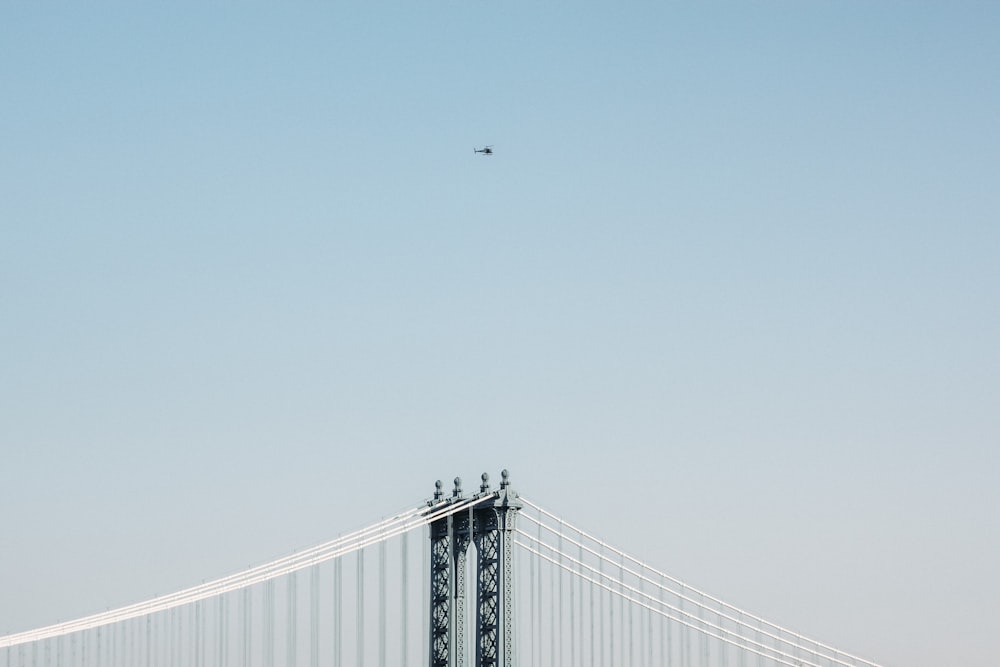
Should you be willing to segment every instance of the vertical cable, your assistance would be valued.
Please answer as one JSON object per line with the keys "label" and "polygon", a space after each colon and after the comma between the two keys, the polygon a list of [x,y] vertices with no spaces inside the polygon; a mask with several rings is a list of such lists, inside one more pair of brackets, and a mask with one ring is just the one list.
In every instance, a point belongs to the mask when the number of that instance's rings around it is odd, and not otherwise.
{"label": "vertical cable", "polygon": [[296,667],[297,657],[297,586],[296,573],[293,571],[288,574],[286,581],[286,597],[287,607],[286,630],[286,667]]}
{"label": "vertical cable", "polygon": [[[670,634],[670,623],[661,615],[659,620],[660,642],[660,664],[665,665],[671,665],[672,661],[669,632]],[[666,593],[662,590],[663,580],[662,573],[659,578],[661,587],[658,595],[658,599],[661,603],[665,602],[664,598]]]}
{"label": "vertical cable", "polygon": [[202,603],[199,601],[195,603],[196,641],[196,667],[205,667],[204,662],[204,647],[206,639],[204,631],[204,616]]}
{"label": "vertical cable", "polygon": [[563,626],[564,614],[563,610],[564,586],[563,551],[563,523],[561,519],[559,522],[559,530],[557,538],[558,560],[557,574],[558,580],[558,597],[556,606],[557,608],[558,630],[556,634],[558,641],[558,665],[563,666]]}
{"label": "vertical cable", "polygon": [[364,667],[364,555],[364,547],[356,552],[357,556],[356,599],[356,633],[357,637],[356,654],[356,663],[357,667]]}
{"label": "vertical cable", "polygon": [[402,609],[401,628],[401,654],[400,667],[407,667],[409,647],[408,637],[409,603],[409,595],[408,572],[409,568],[408,547],[409,531],[402,533],[401,540],[400,554],[401,562],[401,605]]}
{"label": "vertical cable", "polygon": [[590,658],[589,663],[590,667],[594,667],[598,663],[595,652],[596,648],[595,643],[595,602],[594,597],[596,589],[593,576],[591,578],[588,594],[589,610],[589,629],[590,641],[589,654]]}
{"label": "vertical cable", "polygon": [[320,570],[319,565],[312,565],[310,580],[310,667],[319,667],[319,592]]}
{"label": "vertical cable", "polygon": [[[618,587],[619,591],[618,600],[618,665],[625,663],[625,644],[628,643],[631,650],[631,643],[625,635],[625,573],[624,556],[618,565]],[[628,665],[631,667],[632,663],[630,660]]]}
{"label": "vertical cable", "polygon": [[653,637],[654,633],[653,626],[653,618],[651,610],[647,609],[643,610],[647,632],[646,640],[647,650],[647,657],[646,664],[650,667],[654,667],[655,664],[653,660],[654,644]]}
{"label": "vertical cable", "polygon": [[199,659],[199,663],[200,667],[206,667],[206,660],[207,648],[209,637],[208,612],[208,605],[198,601],[199,611],[199,632],[201,640]]}
{"label": "vertical cable", "polygon": [[224,655],[226,640],[225,624],[224,603],[224,594],[220,594],[217,598],[216,611],[217,616],[216,659],[216,667],[221,667],[226,664]]}
{"label": "vertical cable", "polygon": [[[188,618],[188,637],[187,641],[189,645],[186,652],[190,653],[190,664],[194,667],[201,667],[198,660],[199,629],[199,608],[197,602],[189,607]],[[131,665],[132,655],[131,651],[128,652],[128,664]]]}
{"label": "vertical cable", "polygon": [[264,593],[264,607],[263,611],[264,621],[264,635],[263,639],[264,649],[264,667],[274,667],[274,580],[272,579],[265,582]]}
{"label": "vertical cable", "polygon": [[[706,667],[709,663],[709,654],[708,637],[703,632],[699,632],[701,652],[701,660],[700,665]],[[705,622],[704,617],[704,606],[699,604],[698,616],[701,623],[701,627],[704,627]],[[702,598],[702,603],[704,602]]]}
{"label": "vertical cable", "polygon": [[[634,626],[634,609],[635,605],[630,602],[626,603],[623,596],[623,605],[627,604],[628,617],[627,630],[627,635],[623,628],[623,641],[627,643],[628,647],[628,665],[632,666],[636,664],[634,657]],[[623,572],[621,577],[623,594],[625,594],[625,578]]]}
{"label": "vertical cable", "polygon": [[333,620],[334,626],[334,667],[342,667],[342,557],[338,557],[334,562],[334,616]]}
{"label": "vertical cable", "polygon": [[251,602],[251,589],[248,587],[243,589],[241,615],[242,613],[241,661],[242,667],[250,667],[252,651]]}
{"label": "vertical cable", "polygon": [[430,630],[431,624],[429,611],[431,598],[430,593],[431,580],[430,565],[431,560],[430,549],[430,526],[426,525],[421,528],[421,542],[422,566],[420,578],[422,595],[422,612],[419,616],[422,620],[421,627],[420,656],[428,656],[430,651]]}
{"label": "vertical cable", "polygon": [[556,663],[556,606],[558,603],[556,596],[556,564],[551,562],[548,567],[549,573],[549,598],[551,601],[549,604],[549,632],[551,641],[549,644],[549,665],[555,666],[559,663]]}
{"label": "vertical cable", "polygon": [[530,647],[529,645],[530,665],[538,665],[540,662],[538,654],[536,650],[539,638],[539,632],[536,624],[537,614],[537,595],[536,572],[535,573],[537,559],[533,554],[529,554],[528,558],[529,564],[529,590],[530,610],[528,627],[532,629],[529,637]]}
{"label": "vertical cable", "polygon": [[[641,607],[635,611],[639,614],[638,633],[639,634],[638,641],[640,655],[639,660],[641,667],[649,667],[646,659],[647,641],[646,643],[647,622],[646,624],[647,617],[643,609]],[[640,564],[638,579],[639,599],[641,599],[645,592],[645,587],[643,579],[644,573],[643,566]],[[630,606],[635,607],[634,602]]]}
{"label": "vertical cable", "polygon": [[570,575],[569,580],[569,665],[577,665],[576,656],[576,577]]}
{"label": "vertical cable", "polygon": [[[601,665],[610,665],[614,664],[615,652],[615,642],[614,638],[615,626],[614,616],[615,612],[614,608],[615,604],[611,594],[611,589],[609,585],[608,591],[601,591]],[[604,573],[604,547],[602,544],[601,549],[601,560],[598,566],[602,576]],[[605,663],[604,656],[604,638],[608,637],[608,659]],[[604,621],[605,615],[608,619],[608,631],[604,632]],[[608,603],[608,610],[606,615],[604,610],[604,602],[606,599]]]}
{"label": "vertical cable", "polygon": [[230,602],[232,595],[226,595],[220,596],[220,605],[223,618],[221,626],[222,640],[221,663],[219,667],[227,667],[229,662],[230,636],[229,630],[230,620]]}
{"label": "vertical cable", "polygon": [[576,618],[578,626],[577,636],[579,639],[578,654],[580,657],[579,661],[573,663],[576,665],[582,664],[584,652],[583,643],[584,634],[583,625],[584,616],[583,609],[584,586],[582,577],[584,576],[583,565],[583,561],[584,557],[582,544],[583,536],[579,534],[580,543],[578,546],[578,561],[577,570],[579,574],[575,582],[577,593],[577,613]]}
{"label": "vertical cable", "polygon": [[[721,640],[718,644],[720,655],[720,667],[728,667],[729,648],[729,644]],[[724,613],[724,609],[720,606],[720,610],[717,614],[717,621],[723,630],[720,634],[721,637],[726,638],[731,634],[726,630],[725,632],[726,622],[722,615]]]}
{"label": "vertical cable", "polygon": [[[741,648],[737,650],[738,657],[739,667],[746,667],[746,656],[747,652]],[[746,627],[743,624],[743,614],[741,611],[738,618],[741,623],[741,630],[740,632],[741,638],[744,638],[744,633],[747,631],[742,628]]]}
{"label": "vertical cable", "polygon": [[378,619],[379,625],[378,636],[379,640],[378,645],[378,663],[379,667],[386,667],[386,554],[386,542],[384,538],[379,542],[379,598]]}
{"label": "vertical cable", "polygon": [[[678,625],[679,638],[681,663],[684,667],[689,667],[689,651],[688,642],[689,628],[685,625]],[[682,584],[678,596],[678,602],[677,606],[680,611],[678,618],[685,618],[684,611],[684,601],[683,594],[684,588]]]}

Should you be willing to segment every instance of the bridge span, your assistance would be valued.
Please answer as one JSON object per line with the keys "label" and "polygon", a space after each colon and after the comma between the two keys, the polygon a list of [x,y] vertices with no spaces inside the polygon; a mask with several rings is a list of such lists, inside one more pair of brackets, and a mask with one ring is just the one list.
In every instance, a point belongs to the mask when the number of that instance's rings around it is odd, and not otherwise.
{"label": "bridge span", "polygon": [[439,480],[432,496],[359,530],[262,565],[138,603],[72,620],[0,637],[3,667],[414,667],[774,667],[880,667],[877,663],[785,628],[691,586],[594,535],[515,492],[505,469],[496,488],[484,472],[476,487],[466,492],[459,477],[447,493]]}

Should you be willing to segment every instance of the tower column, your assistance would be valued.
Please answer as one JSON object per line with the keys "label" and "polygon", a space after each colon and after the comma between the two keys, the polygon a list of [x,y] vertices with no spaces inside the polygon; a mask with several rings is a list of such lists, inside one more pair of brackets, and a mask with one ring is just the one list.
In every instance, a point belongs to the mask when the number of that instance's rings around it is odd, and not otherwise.
{"label": "tower column", "polygon": [[[475,667],[517,667],[515,646],[513,533],[517,511],[522,507],[516,493],[509,486],[509,475],[504,469],[499,491],[490,491],[488,474],[482,474],[483,483],[478,494],[472,498],[478,500],[470,508],[431,522],[431,585],[430,667],[464,667],[466,639],[466,555],[470,542],[476,545]],[[461,496],[460,480],[456,478],[453,497],[445,501],[438,481],[432,508],[439,503],[459,500]]]}
{"label": "tower column", "polygon": [[[429,667],[450,667],[451,595],[452,559],[451,555],[452,545],[450,516],[433,521],[430,525],[430,580]],[[436,482],[435,501],[441,501],[441,481]]]}

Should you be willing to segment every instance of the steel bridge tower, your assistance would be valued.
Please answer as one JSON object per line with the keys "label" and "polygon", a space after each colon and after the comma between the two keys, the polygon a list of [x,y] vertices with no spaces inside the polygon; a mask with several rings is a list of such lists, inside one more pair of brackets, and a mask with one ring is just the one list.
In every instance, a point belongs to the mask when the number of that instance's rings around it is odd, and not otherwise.
{"label": "steel bridge tower", "polygon": [[444,498],[441,481],[437,481],[434,498],[428,505],[439,510],[444,503],[470,502],[467,508],[430,523],[430,634],[429,667],[465,667],[466,643],[466,588],[468,580],[466,556],[470,543],[474,544],[476,552],[476,602],[474,630],[475,667],[517,667],[515,650],[513,536],[517,512],[522,506],[515,491],[510,488],[508,470],[502,470],[499,490],[490,491],[488,474],[483,473],[479,493],[463,498],[460,478],[456,478],[451,498]]}

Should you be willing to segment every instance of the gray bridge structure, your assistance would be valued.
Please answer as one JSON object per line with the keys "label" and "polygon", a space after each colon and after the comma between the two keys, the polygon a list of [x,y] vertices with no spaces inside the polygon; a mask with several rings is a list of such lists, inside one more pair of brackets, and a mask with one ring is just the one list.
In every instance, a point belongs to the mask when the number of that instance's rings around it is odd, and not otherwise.
{"label": "gray bridge structure", "polygon": [[[515,573],[513,548],[516,516],[522,505],[510,485],[508,472],[504,469],[499,492],[490,491],[488,474],[483,473],[480,489],[466,509],[430,523],[430,667],[465,667],[467,614],[467,552],[472,544],[475,548],[475,582],[476,588],[474,629],[475,667],[516,667],[514,608]],[[437,482],[433,500],[428,505],[433,508],[463,500],[460,478],[456,478],[451,496],[445,499],[441,482]]]}
{"label": "gray bridge structure", "polygon": [[506,469],[493,489],[485,472],[475,492],[464,493],[459,477],[448,494],[437,481],[433,495],[371,524],[309,548],[177,591],[66,621],[0,635],[0,667],[882,667],[877,663],[834,647],[725,602],[612,545],[514,491]]}

